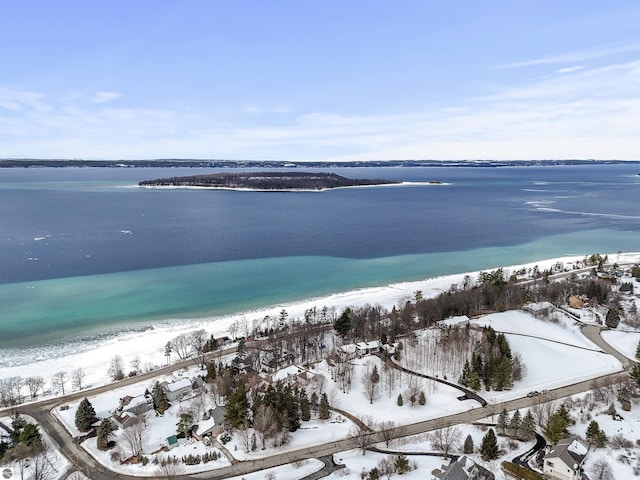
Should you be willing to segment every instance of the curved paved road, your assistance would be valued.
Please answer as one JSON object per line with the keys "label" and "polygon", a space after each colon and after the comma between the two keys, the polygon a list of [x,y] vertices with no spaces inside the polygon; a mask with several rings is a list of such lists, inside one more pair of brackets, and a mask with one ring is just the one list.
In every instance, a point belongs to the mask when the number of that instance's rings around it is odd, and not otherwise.
{"label": "curved paved road", "polygon": [[[101,393],[118,387],[154,377],[193,364],[189,360],[113,384],[23,406],[22,411],[36,419],[53,440],[58,448],[77,469],[89,473],[91,480],[106,480],[110,479],[137,480],[141,478],[124,475],[109,471],[105,472],[103,466],[97,464],[86,451],[74,443],[70,435],[50,413],[51,408],[58,404]],[[509,411],[534,405],[542,398],[546,401],[562,398],[592,389],[594,384],[606,385],[618,383],[628,378],[628,372],[621,372],[575,383],[549,391],[543,397],[531,398],[526,397],[490,405],[485,404],[460,413],[418,422],[403,427],[402,436],[409,436],[453,425],[471,423],[499,413],[504,408]],[[327,457],[339,452],[359,447],[354,439],[348,438],[337,441],[277,454],[264,459],[236,463],[230,466],[203,473],[181,476],[182,479],[203,479],[220,480],[306,459]],[[627,366],[632,363],[609,345],[599,335],[600,327],[586,326],[583,330],[586,336],[608,353],[614,356]],[[375,432],[370,434],[371,443],[383,441],[379,434]],[[224,353],[231,353],[234,349],[227,349]],[[457,388],[461,387],[451,384]]]}

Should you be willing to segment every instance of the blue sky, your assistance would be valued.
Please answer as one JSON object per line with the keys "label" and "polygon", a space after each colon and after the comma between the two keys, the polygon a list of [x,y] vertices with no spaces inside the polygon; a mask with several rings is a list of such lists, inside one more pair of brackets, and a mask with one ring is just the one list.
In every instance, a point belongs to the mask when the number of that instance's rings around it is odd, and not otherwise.
{"label": "blue sky", "polygon": [[465,1],[405,0],[276,0],[139,0],[69,1],[0,0],[0,157],[119,159],[200,158],[294,160],[478,159],[533,159],[556,158],[640,159],[640,1],[572,0]]}

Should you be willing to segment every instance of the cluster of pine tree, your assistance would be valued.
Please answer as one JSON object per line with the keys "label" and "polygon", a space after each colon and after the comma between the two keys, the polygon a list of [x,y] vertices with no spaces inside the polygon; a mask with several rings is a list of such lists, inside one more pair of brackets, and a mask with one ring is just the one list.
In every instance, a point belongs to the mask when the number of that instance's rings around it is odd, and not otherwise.
{"label": "cluster of pine tree", "polygon": [[496,425],[496,430],[503,435],[508,435],[523,441],[533,440],[535,437],[535,420],[530,410],[526,414],[523,418],[518,410],[515,411],[511,417],[505,409],[503,409],[498,418]]}
{"label": "cluster of pine tree", "polygon": [[286,429],[290,432],[295,432],[300,426],[300,422],[310,420],[312,411],[316,412],[320,419],[329,419],[329,402],[325,392],[320,397],[315,391],[309,397],[304,389],[294,389],[287,385],[271,385],[263,392],[254,392],[250,403],[249,393],[243,380],[240,380],[236,388],[227,400],[225,419],[229,422],[232,428],[241,429],[252,425],[252,421],[257,417],[257,413],[261,405],[273,413],[275,425],[280,429]]}
{"label": "cluster of pine tree", "polygon": [[459,382],[462,385],[476,391],[480,389],[483,384],[487,391],[493,389],[499,391],[510,388],[520,375],[521,367],[518,360],[513,357],[507,340],[503,333],[496,334],[492,327],[488,326],[483,328],[482,340],[472,355],[471,362],[466,361]]}
{"label": "cluster of pine tree", "polygon": [[212,461],[216,461],[219,457],[218,453],[215,451],[207,452],[201,455],[199,454],[195,455],[191,454],[183,456],[181,461],[186,465],[197,465],[202,463],[205,464]]}
{"label": "cluster of pine tree", "polygon": [[0,464],[4,461],[9,462],[18,459],[24,461],[42,451],[44,446],[38,426],[27,421],[18,413],[14,411],[11,416],[11,425],[13,430],[9,436],[9,442],[0,441]]}

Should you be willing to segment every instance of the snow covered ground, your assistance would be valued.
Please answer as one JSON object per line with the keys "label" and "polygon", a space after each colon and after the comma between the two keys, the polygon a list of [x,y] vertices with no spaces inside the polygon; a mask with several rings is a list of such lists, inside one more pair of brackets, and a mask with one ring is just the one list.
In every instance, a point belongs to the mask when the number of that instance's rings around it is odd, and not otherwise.
{"label": "snow covered ground", "polygon": [[635,354],[640,340],[640,332],[620,330],[608,330],[601,333],[603,339],[613,347],[624,355],[633,360],[636,360]]}
{"label": "snow covered ground", "polygon": [[[496,330],[506,332],[513,351],[521,354],[528,373],[511,391],[488,393],[487,400],[495,402],[521,397],[531,390],[549,389],[621,370],[622,366],[611,356],[597,352],[598,348],[583,336],[570,317],[561,318],[558,323],[545,322],[523,312],[503,312],[472,320],[475,325],[490,325]],[[399,424],[410,423],[458,412],[478,406],[474,401],[457,401],[458,390],[427,380],[419,380],[419,385],[427,395],[427,405],[397,405],[397,396],[405,391],[408,385],[408,376],[402,375],[399,383],[391,393],[381,389],[379,397],[372,404],[363,393],[363,378],[367,363],[375,363],[382,369],[377,357],[356,360],[351,392],[345,393],[331,380],[327,363],[320,363],[315,372],[326,376],[325,388],[333,405],[360,417],[370,416],[376,420],[392,420]],[[92,351],[18,366],[0,368],[0,377],[40,375],[44,372],[68,371],[82,364],[87,374],[87,384],[97,385],[108,383],[108,362],[115,350],[127,361],[139,356],[142,365],[157,366],[165,364],[164,345],[186,327],[182,326],[114,339]],[[389,308],[393,305],[412,296],[416,290],[421,290],[424,297],[433,296],[464,280],[465,273],[427,280],[341,294],[291,305],[281,305],[256,312],[220,319],[197,320],[190,328],[203,328],[217,336],[226,334],[230,323],[242,318],[276,317],[284,307],[290,319],[302,316],[306,308],[326,306],[338,309],[375,302]],[[348,437],[354,423],[333,412],[331,421],[306,421],[283,449],[292,450]],[[162,417],[149,418],[150,427],[145,452],[157,451],[166,437],[175,433],[176,415],[179,405],[175,405]],[[141,394],[152,386],[151,382],[141,383],[89,398],[99,417],[108,416],[118,404],[119,397]],[[362,469],[372,469],[379,459],[375,453],[362,456],[361,451],[349,451],[336,456],[348,465],[348,471],[338,472],[327,478],[359,478]],[[95,447],[95,439],[89,439],[84,445],[101,463],[123,474],[153,475],[158,466],[121,465]],[[607,332],[607,339],[633,358],[640,334],[640,333]],[[441,457],[412,457],[420,469],[408,473],[405,478],[424,478],[425,474],[442,465]],[[239,438],[235,437],[226,447],[233,456],[240,460],[261,458],[274,453],[273,449],[248,453],[240,445]],[[201,453],[215,449],[194,441],[183,441],[181,445],[169,453],[178,457],[190,453]],[[275,478],[295,478],[306,469],[320,468],[311,462],[309,464],[280,467],[274,471]],[[609,426],[635,438],[640,436],[640,411],[637,417],[625,412],[633,421]],[[74,422],[77,401],[64,411],[56,410],[56,414],[74,435],[78,435]],[[229,464],[224,454],[217,462],[185,468],[185,473],[192,473]],[[477,447],[484,432],[475,427],[464,427],[472,436]],[[566,264],[582,256],[535,263],[542,269],[561,261]],[[419,442],[396,447],[413,451],[431,446]],[[174,373],[168,380],[195,375],[195,368]],[[254,478],[265,478],[264,471]],[[471,272],[470,277],[477,278],[477,272]],[[247,480],[255,477],[243,475]]]}

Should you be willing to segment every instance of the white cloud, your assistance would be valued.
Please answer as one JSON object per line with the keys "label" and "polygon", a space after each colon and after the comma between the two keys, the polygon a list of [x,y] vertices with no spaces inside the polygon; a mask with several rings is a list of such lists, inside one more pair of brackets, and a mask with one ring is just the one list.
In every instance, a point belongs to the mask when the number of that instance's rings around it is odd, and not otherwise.
{"label": "white cloud", "polygon": [[507,69],[527,67],[543,65],[578,63],[593,59],[601,58],[619,54],[636,52],[640,51],[640,43],[599,46],[589,49],[582,50],[528,60],[501,65],[496,68],[501,69]]}
{"label": "white cloud", "polygon": [[261,114],[274,113],[278,114],[285,113],[290,113],[291,109],[285,106],[264,107],[260,107],[256,105],[248,105],[243,108],[244,113],[254,115]]}
{"label": "white cloud", "polygon": [[570,73],[584,69],[586,67],[583,65],[576,65],[578,66],[567,67],[556,70],[556,73],[561,74],[565,74]]}
{"label": "white cloud", "polygon": [[[595,67],[572,68],[571,75],[555,74],[513,86],[495,85],[486,95],[467,99],[459,104],[436,109],[425,107],[397,113],[380,112],[374,115],[349,115],[332,112],[310,112],[298,115],[283,113],[276,125],[258,115],[251,124],[233,123],[205,112],[140,108],[130,105],[120,108],[66,99],[62,105],[37,93],[14,92],[0,88],[0,104],[14,108],[0,118],[0,156],[116,158],[164,158],[169,157],[303,160],[426,159],[511,159],[566,158],[638,159],[640,155],[640,128],[636,125],[640,114],[640,61]],[[256,114],[264,111],[256,106]]]}
{"label": "white cloud", "polygon": [[114,92],[102,91],[95,94],[90,98],[90,102],[99,104],[106,103],[121,97],[121,94]]}

